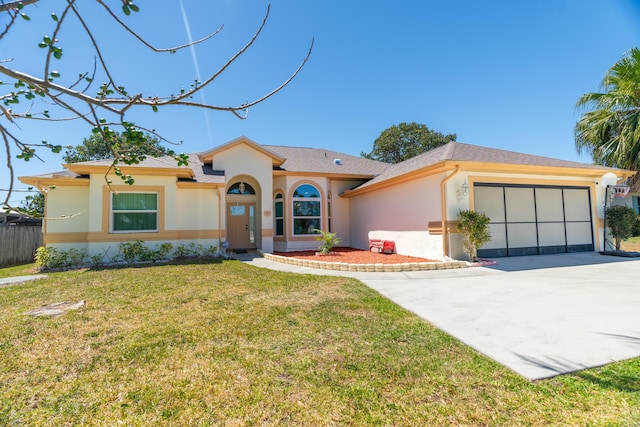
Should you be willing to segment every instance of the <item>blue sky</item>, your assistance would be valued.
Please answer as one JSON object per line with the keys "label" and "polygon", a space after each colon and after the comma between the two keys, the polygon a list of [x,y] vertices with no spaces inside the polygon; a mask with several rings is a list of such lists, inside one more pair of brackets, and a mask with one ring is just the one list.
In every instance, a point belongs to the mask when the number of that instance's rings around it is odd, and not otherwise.
{"label": "blue sky", "polygon": [[[583,93],[597,91],[605,71],[629,49],[640,45],[640,0],[514,0],[402,1],[326,1],[272,0],[269,22],[257,43],[203,94],[210,104],[235,105],[260,96],[285,80],[305,56],[312,39],[316,39],[311,59],[296,79],[282,93],[251,109],[248,120],[239,120],[229,113],[172,107],[155,114],[148,109],[132,110],[127,119],[157,131],[173,141],[183,141],[176,151],[191,152],[204,151],[244,134],[261,144],[304,146],[330,149],[356,155],[369,150],[379,133],[393,124],[416,121],[442,133],[456,133],[460,142],[590,163],[588,156],[579,156],[574,149],[573,128],[579,116],[574,104]],[[201,78],[208,76],[251,37],[264,15],[268,2],[260,0],[183,0],[185,22],[179,0],[164,0],[161,7],[153,7],[157,2],[138,0],[141,12],[125,19],[152,43],[165,48],[188,41],[186,21],[193,38],[200,38],[224,23],[223,31],[205,44],[170,55],[148,54],[132,39],[112,26],[91,1],[80,3],[90,22],[99,25],[96,35],[117,79],[129,92],[147,95],[168,95],[188,86],[198,74],[195,57]],[[33,21],[23,22],[0,44],[0,59],[12,59],[15,68],[36,74],[42,67],[43,53],[36,45],[52,28],[48,16],[58,2],[48,1],[27,10]],[[81,122],[41,123],[22,121],[12,131],[25,141],[77,145],[91,130]],[[92,68],[93,57],[87,40],[70,27],[58,37],[65,53],[58,66],[64,78]],[[13,160],[18,177],[60,170],[61,157],[43,153],[45,162]],[[8,173],[0,173],[0,190],[8,187]],[[18,203],[24,194],[17,193],[11,200]]]}

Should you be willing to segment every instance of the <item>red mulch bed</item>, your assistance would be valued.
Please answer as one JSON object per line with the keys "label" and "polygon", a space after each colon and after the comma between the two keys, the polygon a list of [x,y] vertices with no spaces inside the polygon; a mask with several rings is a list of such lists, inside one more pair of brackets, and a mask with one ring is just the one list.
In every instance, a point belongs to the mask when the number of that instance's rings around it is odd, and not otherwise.
{"label": "red mulch bed", "polygon": [[320,255],[315,251],[278,252],[274,252],[274,255],[326,262],[339,262],[353,264],[390,264],[424,262],[438,262],[438,260],[432,260],[424,258],[394,254],[383,254],[379,253],[375,250],[369,251],[351,248],[341,247],[339,248],[334,248],[330,255]]}

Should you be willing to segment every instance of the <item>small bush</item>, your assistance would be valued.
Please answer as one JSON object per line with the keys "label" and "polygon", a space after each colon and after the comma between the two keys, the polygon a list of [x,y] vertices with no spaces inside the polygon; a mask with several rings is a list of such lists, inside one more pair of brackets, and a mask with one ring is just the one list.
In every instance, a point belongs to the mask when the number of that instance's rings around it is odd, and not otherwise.
{"label": "small bush", "polygon": [[147,250],[142,240],[138,240],[131,242],[120,242],[119,247],[123,260],[128,263],[131,263],[142,260]]}
{"label": "small bush", "polygon": [[633,236],[640,236],[640,215],[638,216],[637,216],[633,229]]}
{"label": "small bush", "polygon": [[322,255],[326,255],[331,253],[332,249],[341,242],[340,238],[334,233],[322,231],[323,230],[315,230],[322,234],[315,239],[320,242],[318,249]]}
{"label": "small bush", "polygon": [[203,247],[203,245],[191,242],[187,245],[181,245],[176,248],[173,255],[177,259],[204,258],[215,258],[218,254],[218,246],[212,245],[207,247]]}
{"label": "small bush", "polygon": [[42,246],[36,250],[35,257],[35,265],[41,270],[46,270],[59,269],[71,267],[79,267],[85,264],[87,256],[86,251],[73,248],[67,251],[51,247]]}
{"label": "small bush", "polygon": [[615,247],[616,251],[619,251],[621,246],[621,242],[627,239],[633,235],[634,227],[637,221],[637,215],[633,208],[625,205],[615,205],[608,208],[606,212],[607,220],[607,226],[609,227],[611,234],[615,240]]}
{"label": "small bush", "polygon": [[469,257],[470,261],[474,262],[478,259],[477,255],[477,251],[481,246],[490,241],[491,238],[488,226],[490,222],[490,218],[484,213],[470,210],[459,211],[458,218],[458,229],[463,235],[463,240],[464,250]]}

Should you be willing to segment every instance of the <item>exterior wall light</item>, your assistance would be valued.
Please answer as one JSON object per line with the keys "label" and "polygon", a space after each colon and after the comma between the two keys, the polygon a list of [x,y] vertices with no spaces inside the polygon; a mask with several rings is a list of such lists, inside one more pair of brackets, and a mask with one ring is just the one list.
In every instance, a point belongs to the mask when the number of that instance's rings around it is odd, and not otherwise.
{"label": "exterior wall light", "polygon": [[460,189],[457,190],[457,195],[458,199],[460,199],[468,197],[469,193],[469,188],[470,188],[466,180],[466,178],[464,182],[461,186]]}

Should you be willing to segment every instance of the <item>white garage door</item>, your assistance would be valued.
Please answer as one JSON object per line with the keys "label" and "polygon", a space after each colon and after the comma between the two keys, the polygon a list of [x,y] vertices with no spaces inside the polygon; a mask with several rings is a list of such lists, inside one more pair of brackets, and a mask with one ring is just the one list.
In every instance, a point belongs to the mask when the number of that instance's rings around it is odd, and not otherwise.
{"label": "white garage door", "polygon": [[486,213],[491,220],[490,229],[492,239],[477,252],[480,257],[494,257],[593,251],[594,247],[589,187],[568,187],[509,185],[485,183],[474,183],[475,210]]}

